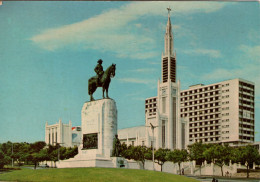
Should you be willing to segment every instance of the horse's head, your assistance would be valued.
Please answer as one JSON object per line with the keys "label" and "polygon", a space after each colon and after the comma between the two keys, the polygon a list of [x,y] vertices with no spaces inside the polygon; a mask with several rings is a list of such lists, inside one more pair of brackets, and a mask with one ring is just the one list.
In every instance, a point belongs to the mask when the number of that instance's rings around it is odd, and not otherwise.
{"label": "horse's head", "polygon": [[115,76],[116,64],[112,64],[110,67],[110,77],[113,78]]}

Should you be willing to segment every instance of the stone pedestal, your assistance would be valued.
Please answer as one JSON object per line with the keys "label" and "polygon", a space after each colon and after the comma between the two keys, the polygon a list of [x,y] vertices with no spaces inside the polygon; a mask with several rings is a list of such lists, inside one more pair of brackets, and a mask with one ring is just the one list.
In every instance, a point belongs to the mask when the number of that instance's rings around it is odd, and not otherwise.
{"label": "stone pedestal", "polygon": [[[115,101],[111,99],[104,99],[90,102],[86,102],[83,106],[81,114],[82,118],[82,136],[83,142],[81,146],[82,151],[83,149],[85,154],[90,154],[94,157],[103,157],[108,158],[111,156],[113,147],[113,140],[117,132],[117,110]],[[90,137],[96,137],[97,141],[96,143],[92,144],[88,141],[94,139]]]}
{"label": "stone pedestal", "polygon": [[101,99],[103,100],[98,100],[84,103],[81,114],[82,120],[82,143],[78,149],[79,153],[75,157],[70,159],[57,162],[57,168],[70,167],[116,167],[111,157],[112,152],[113,148],[113,142],[114,138],[117,133],[117,110],[115,101],[111,99]]}

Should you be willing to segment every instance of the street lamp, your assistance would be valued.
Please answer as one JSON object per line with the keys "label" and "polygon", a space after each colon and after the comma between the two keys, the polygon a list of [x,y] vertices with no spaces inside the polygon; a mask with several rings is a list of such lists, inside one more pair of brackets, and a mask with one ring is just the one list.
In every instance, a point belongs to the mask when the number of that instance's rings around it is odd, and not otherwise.
{"label": "street lamp", "polygon": [[150,123],[152,131],[152,136],[153,134],[152,139],[152,154],[153,166],[153,170],[155,170],[154,165],[154,128],[159,127],[157,126],[153,126],[152,123]]}
{"label": "street lamp", "polygon": [[57,144],[55,145],[58,145],[58,162],[60,159],[60,144],[65,144],[63,143],[53,142]]}
{"label": "street lamp", "polygon": [[13,141],[12,144],[12,167],[14,167],[13,152]]}

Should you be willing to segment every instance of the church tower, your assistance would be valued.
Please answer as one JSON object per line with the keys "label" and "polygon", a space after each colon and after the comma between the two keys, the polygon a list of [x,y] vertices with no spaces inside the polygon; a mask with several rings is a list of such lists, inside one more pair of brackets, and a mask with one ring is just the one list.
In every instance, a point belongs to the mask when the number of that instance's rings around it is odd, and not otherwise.
{"label": "church tower", "polygon": [[[162,53],[161,64],[161,80],[158,80],[158,84],[157,97],[153,97],[146,99],[146,131],[147,145],[150,146],[149,144],[155,143],[155,148],[167,148],[169,149],[184,148],[181,141],[182,131],[179,113],[179,103],[180,83],[177,79],[176,68],[176,54],[174,51],[174,37],[172,31],[172,27],[171,23],[170,14],[171,9],[167,7],[168,13],[168,17],[164,39],[164,52]],[[154,131],[148,127],[151,125]]]}
{"label": "church tower", "polygon": [[168,19],[166,28],[165,39],[164,51],[162,54],[162,79],[163,83],[170,81],[175,83],[176,81],[176,55],[173,54],[174,47],[173,42],[173,36],[171,23],[170,16],[170,8],[166,8],[168,9]]}

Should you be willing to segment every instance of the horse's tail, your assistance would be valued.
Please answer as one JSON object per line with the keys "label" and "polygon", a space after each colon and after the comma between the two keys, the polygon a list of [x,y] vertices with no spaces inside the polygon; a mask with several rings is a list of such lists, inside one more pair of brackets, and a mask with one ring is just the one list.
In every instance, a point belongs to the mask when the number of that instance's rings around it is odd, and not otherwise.
{"label": "horse's tail", "polygon": [[88,94],[91,95],[91,84],[90,86],[91,82],[91,79],[89,79],[88,82]]}
{"label": "horse's tail", "polygon": [[88,82],[88,94],[90,95],[94,93],[96,89],[95,80],[95,78],[93,77],[89,79]]}

